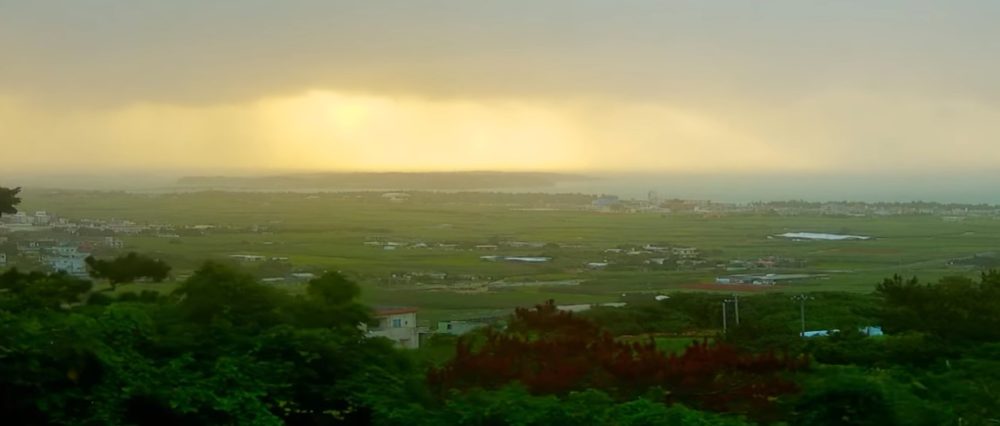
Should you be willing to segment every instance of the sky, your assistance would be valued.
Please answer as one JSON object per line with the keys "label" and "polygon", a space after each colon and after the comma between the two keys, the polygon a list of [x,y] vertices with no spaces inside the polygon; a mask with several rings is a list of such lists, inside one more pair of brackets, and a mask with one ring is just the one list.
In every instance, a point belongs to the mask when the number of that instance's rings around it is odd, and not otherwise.
{"label": "sky", "polygon": [[554,0],[454,1],[276,1],[144,0],[0,1],[0,174],[33,173],[320,171],[534,170],[709,174],[942,175],[992,172],[1000,166],[1000,33],[1000,1],[629,1]]}

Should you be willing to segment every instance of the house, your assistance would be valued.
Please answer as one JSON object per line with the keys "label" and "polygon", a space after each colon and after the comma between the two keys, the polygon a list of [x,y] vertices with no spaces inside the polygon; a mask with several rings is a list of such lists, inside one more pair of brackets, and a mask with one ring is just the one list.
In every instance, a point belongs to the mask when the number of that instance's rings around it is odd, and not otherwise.
{"label": "house", "polygon": [[818,337],[827,337],[840,331],[836,329],[832,330],[825,330],[805,331],[800,333],[800,336],[805,338]]}
{"label": "house", "polygon": [[881,326],[868,326],[858,329],[861,333],[867,336],[883,336],[884,334]]}
{"label": "house", "polygon": [[619,197],[615,196],[602,196],[592,201],[591,206],[594,208],[605,210],[609,209],[613,206],[618,205],[620,202]]}
{"label": "house", "polygon": [[592,308],[592,304],[574,304],[570,305],[557,305],[556,308],[561,311],[574,313],[586,311]]}
{"label": "house", "polygon": [[47,257],[44,262],[52,269],[56,271],[63,271],[71,275],[82,278],[88,277],[87,267],[85,261],[87,254],[76,252],[71,254],[59,254]]}
{"label": "house", "polygon": [[71,257],[80,254],[77,246],[67,245],[58,245],[60,246],[51,247],[47,250],[53,255],[58,256],[64,256]]}
{"label": "house", "polygon": [[52,218],[44,211],[36,211],[34,215],[33,223],[37,225],[44,226],[49,224]]}
{"label": "house", "polygon": [[698,249],[693,247],[676,247],[671,250],[673,255],[683,258],[692,258],[698,256]]}
{"label": "house", "polygon": [[548,257],[526,256],[509,256],[504,259],[509,262],[520,263],[543,263],[548,262],[552,259]]}
{"label": "house", "polygon": [[124,242],[120,239],[113,237],[109,236],[104,238],[104,245],[109,248],[116,249],[124,249]]}
{"label": "house", "polygon": [[515,241],[511,241],[506,243],[508,246],[518,248],[543,248],[547,243],[541,242],[535,242]]}
{"label": "house", "polygon": [[34,219],[32,216],[28,216],[25,212],[19,212],[11,217],[11,222],[17,224],[22,224],[31,225],[34,223]]}
{"label": "house", "polygon": [[548,262],[552,259],[548,257],[524,256],[502,256],[488,255],[486,256],[479,256],[480,260],[485,261],[497,262],[501,260],[514,263],[543,263]]}
{"label": "house", "polygon": [[392,202],[403,202],[408,200],[411,195],[407,193],[392,192],[386,193],[381,194],[381,197],[386,200]]}
{"label": "house", "polygon": [[374,317],[377,321],[377,325],[371,326],[364,326],[369,337],[383,337],[393,341],[398,348],[415,349],[419,347],[419,333],[417,328],[416,317],[417,309],[412,307],[375,307]]}
{"label": "house", "polygon": [[779,274],[770,273],[761,275],[734,275],[719,277],[715,279],[715,284],[742,284],[765,285],[772,285],[782,283],[788,283],[801,281],[811,279],[825,278],[827,275],[819,274]]}
{"label": "house", "polygon": [[[814,337],[826,337],[841,332],[837,329],[833,329],[829,330],[823,330],[807,331],[800,333],[801,337],[809,338]],[[866,336],[883,336],[884,334],[881,326],[867,326],[865,327],[860,327],[857,331]]]}
{"label": "house", "polygon": [[228,255],[231,259],[242,262],[262,262],[268,259],[267,257],[258,255],[249,255],[235,254],[233,255]]}
{"label": "house", "polygon": [[566,312],[574,313],[587,311],[593,308],[598,307],[615,308],[619,308],[627,306],[627,303],[623,302],[606,302],[608,303],[592,304],[583,304],[561,305],[557,305],[556,308],[561,311]]}

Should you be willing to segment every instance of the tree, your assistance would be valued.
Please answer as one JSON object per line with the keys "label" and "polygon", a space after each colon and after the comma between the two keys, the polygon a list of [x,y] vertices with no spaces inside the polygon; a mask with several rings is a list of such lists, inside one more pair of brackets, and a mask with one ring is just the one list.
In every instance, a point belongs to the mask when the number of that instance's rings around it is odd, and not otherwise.
{"label": "tree", "polygon": [[62,272],[48,274],[35,271],[28,273],[21,273],[15,267],[0,275],[0,310],[6,309],[15,310],[38,308],[48,308],[55,309],[80,302],[83,294],[87,293],[92,288],[92,282],[74,277]]}
{"label": "tree", "polygon": [[454,394],[438,412],[413,413],[404,421],[400,420],[394,424],[437,425],[445,424],[474,426],[483,425],[601,425],[632,426],[747,426],[751,424],[739,418],[693,410],[681,405],[667,406],[647,397],[642,397],[624,402],[617,402],[607,393],[594,389],[572,392],[562,397],[550,395],[533,395],[521,386],[515,384],[495,390],[477,390]]}
{"label": "tree", "polygon": [[148,279],[154,282],[162,282],[168,275],[171,267],[163,261],[138,254],[133,251],[123,256],[120,256],[112,260],[100,260],[90,256],[85,259],[90,276],[96,279],[106,279],[110,283],[112,292],[116,289],[117,285],[136,281],[138,279]]}
{"label": "tree", "polygon": [[318,327],[339,328],[347,332],[357,331],[359,324],[372,322],[370,309],[360,304],[357,300],[361,292],[360,287],[337,272],[329,272],[310,281],[307,286],[306,298],[295,314],[300,325],[311,327]]}
{"label": "tree", "polygon": [[892,333],[911,331],[932,335],[951,342],[966,341],[1000,341],[1000,306],[996,302],[1000,297],[1000,271],[989,271],[982,274],[978,282],[965,277],[945,277],[932,284],[921,284],[916,278],[905,280],[897,275],[883,281],[875,291],[883,300],[880,314],[886,331]]}
{"label": "tree", "polygon": [[806,359],[767,353],[756,355],[743,353],[725,344],[694,343],[682,355],[669,355],[658,350],[652,341],[645,344],[621,342],[589,321],[559,310],[551,301],[532,310],[518,309],[504,331],[488,330],[484,341],[473,345],[469,340],[459,340],[454,360],[428,373],[428,380],[434,390],[443,393],[449,389],[498,388],[517,381],[534,394],[564,395],[569,392],[592,388],[606,391],[618,398],[635,398],[655,389],[664,389],[663,402],[686,404],[696,408],[725,412],[738,412],[762,418],[769,417],[775,397],[798,392],[796,385],[782,377],[783,373],[807,367]]}
{"label": "tree", "polygon": [[180,307],[190,321],[204,324],[219,320],[246,327],[260,327],[266,325],[273,325],[281,322],[289,297],[283,292],[261,284],[252,276],[222,264],[207,261],[188,279],[177,288],[174,293],[181,297]]}
{"label": "tree", "polygon": [[0,187],[0,217],[4,214],[12,215],[17,213],[15,206],[21,202],[21,199],[17,196],[21,190],[21,187],[11,188]]}

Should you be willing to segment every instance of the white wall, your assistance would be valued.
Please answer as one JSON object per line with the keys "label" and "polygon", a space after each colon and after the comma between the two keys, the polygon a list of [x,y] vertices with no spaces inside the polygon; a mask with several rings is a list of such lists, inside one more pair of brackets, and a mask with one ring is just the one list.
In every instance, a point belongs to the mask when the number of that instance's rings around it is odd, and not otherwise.
{"label": "white wall", "polygon": [[408,313],[380,316],[378,318],[379,322],[378,326],[371,329],[368,334],[373,337],[385,337],[395,342],[397,347],[413,349],[419,347],[419,337],[416,326],[416,313]]}

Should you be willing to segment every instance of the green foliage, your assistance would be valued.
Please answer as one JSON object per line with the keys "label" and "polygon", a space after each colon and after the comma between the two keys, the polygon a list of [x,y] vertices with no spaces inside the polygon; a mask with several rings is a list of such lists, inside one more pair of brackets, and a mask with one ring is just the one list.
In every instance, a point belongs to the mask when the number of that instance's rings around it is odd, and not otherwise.
{"label": "green foliage", "polygon": [[669,308],[667,303],[658,303],[653,305],[624,308],[600,307],[583,312],[581,316],[589,319],[616,335],[630,335],[660,332],[680,332],[697,329],[695,321],[683,311]]}
{"label": "green foliage", "polygon": [[[55,301],[66,300],[68,294],[36,291],[50,287],[49,282],[66,276],[9,272],[3,275],[5,308],[0,308],[0,408],[12,424],[237,424],[260,425],[299,424],[355,424],[390,419],[396,401],[420,401],[420,378],[407,359],[381,339],[365,339],[357,325],[368,318],[367,310],[356,302],[356,285],[335,276],[320,277],[313,285],[320,290],[298,299],[259,284],[242,273],[211,262],[203,266],[169,298],[148,293],[115,299],[97,297],[73,309],[55,309]],[[308,318],[317,307],[330,317],[321,323]],[[41,294],[48,303],[33,303]],[[18,306],[17,312],[5,306]]]}
{"label": "green foliage", "polygon": [[413,418],[410,424],[425,425],[456,425],[469,426],[492,425],[603,425],[626,426],[669,426],[708,425],[737,426],[750,424],[736,417],[730,417],[693,410],[680,405],[668,406],[652,400],[641,398],[624,402],[616,402],[613,398],[601,391],[592,389],[570,393],[561,397],[550,395],[533,395],[521,386],[514,385],[491,391],[477,390],[464,393],[454,393],[441,410]]}
{"label": "green foliage", "polygon": [[899,424],[883,391],[877,384],[865,378],[855,377],[835,376],[809,390],[796,406],[797,417],[795,421],[796,425],[881,425],[886,426]]}
{"label": "green foliage", "polygon": [[21,187],[11,188],[0,187],[0,217],[4,214],[12,215],[17,213],[16,206],[22,201],[17,195],[21,192]]}
{"label": "green foliage", "polygon": [[281,320],[283,310],[288,304],[289,295],[272,288],[261,285],[254,277],[217,263],[207,262],[175,290],[174,294],[180,297],[179,307],[193,323],[207,324],[217,320],[240,327],[263,327],[278,324]]}
{"label": "green foliage", "polygon": [[982,274],[978,282],[962,277],[947,277],[934,284],[920,284],[916,278],[905,280],[898,275],[883,281],[877,288],[877,293],[885,299],[881,313],[885,329],[890,332],[912,331],[930,334],[950,342],[967,341],[1000,341],[1000,287],[1000,271],[989,271]]}
{"label": "green foliage", "polygon": [[[396,351],[386,339],[367,339],[358,325],[372,320],[370,310],[358,302],[360,287],[340,274],[330,272],[310,281],[302,295],[284,293],[228,266],[206,262],[170,295],[149,291],[122,294],[90,293],[93,283],[61,273],[22,273],[14,268],[0,275],[0,408],[5,424],[169,424],[328,425],[351,424],[410,425],[537,425],[562,424],[653,425],[745,425],[742,415],[758,420],[803,425],[839,424],[922,425],[995,424],[1000,407],[1000,345],[988,330],[954,333],[923,318],[937,302],[944,319],[974,329],[993,322],[991,303],[966,298],[991,298],[998,276],[990,272],[977,282],[951,279],[927,286],[895,280],[880,289],[880,297],[815,292],[808,311],[818,327],[846,330],[828,338],[798,339],[796,307],[783,294],[741,298],[742,323],[712,345],[700,344],[670,355],[653,343],[613,337],[598,325],[620,323],[617,332],[652,332],[679,335],[717,327],[721,295],[675,295],[668,301],[632,308],[596,310],[580,317],[557,312],[553,306],[518,313],[506,331],[490,330],[476,335],[476,341],[443,336],[415,354]],[[871,311],[884,315],[891,330],[908,330],[879,338],[865,337],[851,331],[855,326],[876,324]],[[802,350],[820,363],[815,369],[790,368]],[[439,373],[428,388],[423,366]],[[790,358],[767,353],[776,349],[789,349]]]}
{"label": "green foliage", "polygon": [[27,309],[46,308],[55,309],[80,302],[83,295],[92,288],[92,282],[74,277],[63,272],[49,273],[43,273],[34,271],[29,273],[21,273],[15,267],[0,275],[0,309],[4,309],[16,311]]}
{"label": "green foliage", "polygon": [[119,284],[133,282],[139,279],[148,279],[154,282],[161,282],[168,277],[171,267],[161,260],[147,257],[134,252],[110,260],[101,260],[89,255],[85,260],[90,275],[94,278],[108,280],[113,291]]}
{"label": "green foliage", "polygon": [[932,405],[951,412],[951,420],[957,424],[957,419],[962,418],[961,424],[974,425],[986,425],[1000,423],[1000,395],[996,392],[1000,387],[1000,343],[992,343],[968,348],[961,359],[940,361],[931,369],[911,371],[910,381],[915,389],[914,393],[920,397],[919,403]]}
{"label": "green foliage", "polygon": [[792,425],[827,425],[831,424],[846,425],[924,425],[928,426],[947,424],[954,418],[950,409],[923,401],[916,394],[921,386],[905,375],[900,376],[887,372],[869,372],[849,367],[825,367],[805,379],[806,392],[795,402],[791,420]]}

